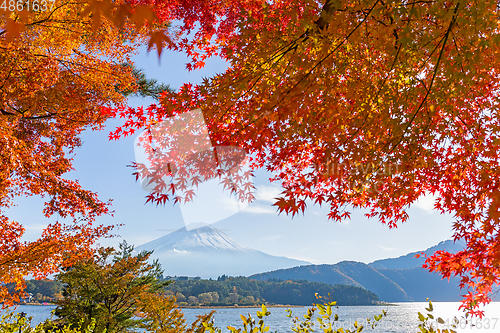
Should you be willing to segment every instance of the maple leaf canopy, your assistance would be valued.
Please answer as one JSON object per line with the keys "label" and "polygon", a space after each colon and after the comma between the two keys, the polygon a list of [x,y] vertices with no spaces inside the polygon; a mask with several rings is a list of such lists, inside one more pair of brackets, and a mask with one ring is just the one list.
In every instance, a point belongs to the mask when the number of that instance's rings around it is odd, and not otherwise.
{"label": "maple leaf canopy", "polygon": [[[50,10],[12,12],[0,11],[0,55],[0,300],[5,306],[20,298],[24,284],[24,277],[29,274],[36,278],[43,278],[64,266],[68,267],[81,258],[90,256],[95,242],[101,237],[109,235],[110,226],[95,225],[95,218],[110,213],[110,203],[101,201],[94,192],[83,189],[77,181],[66,179],[65,174],[72,170],[74,149],[81,145],[80,134],[87,129],[101,129],[109,115],[101,113],[101,107],[126,102],[122,92],[132,93],[138,90],[137,71],[131,66],[124,66],[138,47],[147,41],[147,29],[139,30],[125,23],[120,29],[106,18],[102,19],[97,31],[93,29],[92,18],[80,15],[88,5],[83,1],[57,1]],[[16,198],[34,195],[46,198],[43,216],[57,220],[46,226],[39,238],[33,241],[22,240],[25,229],[21,222],[9,219],[7,209],[16,203]],[[9,294],[6,286],[9,282],[16,285],[16,294]],[[153,89],[143,77],[139,83]],[[13,34],[12,25],[19,24],[19,29]]]}
{"label": "maple leaf canopy", "polygon": [[[458,275],[467,291],[462,305],[473,313],[481,315],[477,305],[490,302],[491,287],[500,282],[500,193],[498,100],[500,64],[499,8],[496,1],[327,0],[323,1],[301,0],[279,1],[237,1],[212,3],[201,1],[184,2],[175,10],[167,0],[154,2],[161,18],[183,21],[183,29],[200,26],[193,38],[180,34],[170,47],[186,51],[191,58],[188,69],[200,67],[209,55],[218,55],[230,63],[229,68],[198,85],[185,84],[177,93],[165,92],[160,104],[142,108],[116,108],[108,110],[112,115],[124,117],[127,124],[110,134],[113,139],[144,128],[157,130],[157,124],[200,107],[203,112],[212,146],[232,146],[244,149],[253,170],[262,167],[273,173],[272,181],[279,182],[284,189],[276,203],[279,211],[293,215],[304,210],[307,202],[329,205],[329,218],[338,221],[348,218],[351,207],[368,209],[367,215],[393,227],[409,218],[406,209],[422,195],[436,195],[435,210],[455,216],[454,238],[466,240],[466,249],[454,254],[439,252],[427,259],[425,266],[447,278]],[[144,165],[137,166],[142,175],[154,176],[160,187],[148,199],[164,203],[162,174],[174,175],[164,159],[155,157],[155,163],[149,171]],[[183,138],[168,138],[165,147]],[[184,157],[176,162],[187,163]]]}

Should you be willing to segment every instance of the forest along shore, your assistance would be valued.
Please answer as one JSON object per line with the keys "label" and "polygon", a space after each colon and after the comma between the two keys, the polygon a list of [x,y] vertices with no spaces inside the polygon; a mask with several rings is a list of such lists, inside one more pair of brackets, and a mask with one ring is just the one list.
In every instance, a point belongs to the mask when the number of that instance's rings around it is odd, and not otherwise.
{"label": "forest along shore", "polygon": [[[309,306],[315,303],[323,303],[323,301],[336,301],[338,305],[379,305],[379,299],[377,295],[363,288],[349,285],[335,285],[319,282],[312,282],[305,280],[285,280],[271,279],[266,281],[256,280],[245,277],[231,277],[223,276],[216,280],[177,280],[166,287],[167,292],[176,294],[178,305],[182,307],[203,305],[228,307],[236,305],[240,307],[252,305],[259,306],[263,304],[269,305],[278,304],[301,306]],[[323,297],[318,299],[316,295]]]}
{"label": "forest along shore", "polygon": [[[263,304],[272,307],[281,307],[310,306],[314,303],[323,303],[323,301],[336,301],[338,306],[347,305],[385,305],[381,303],[377,295],[363,288],[347,285],[335,285],[319,282],[312,282],[305,280],[285,280],[272,279],[265,281],[256,280],[245,277],[228,277],[224,275],[216,280],[205,280],[201,279],[184,281],[180,280],[174,281],[166,287],[166,292],[176,296],[178,306],[182,308],[206,308],[259,307]],[[28,305],[52,305],[55,300],[62,299],[63,284],[58,281],[48,280],[31,280],[26,281],[29,297],[21,304]],[[317,299],[316,294],[323,297]]]}

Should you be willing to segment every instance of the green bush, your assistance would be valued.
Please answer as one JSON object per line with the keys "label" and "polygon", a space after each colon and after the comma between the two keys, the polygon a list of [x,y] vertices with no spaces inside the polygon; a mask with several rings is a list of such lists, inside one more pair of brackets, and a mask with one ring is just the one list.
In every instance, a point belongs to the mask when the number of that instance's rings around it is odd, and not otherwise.
{"label": "green bush", "polygon": [[97,333],[95,330],[95,322],[93,319],[89,325],[84,325],[83,319],[79,326],[72,328],[68,326],[57,326],[54,322],[47,320],[37,325],[36,327],[32,328],[30,324],[33,317],[26,317],[18,313],[8,312],[10,313],[5,314],[0,317],[0,332],[5,333]]}

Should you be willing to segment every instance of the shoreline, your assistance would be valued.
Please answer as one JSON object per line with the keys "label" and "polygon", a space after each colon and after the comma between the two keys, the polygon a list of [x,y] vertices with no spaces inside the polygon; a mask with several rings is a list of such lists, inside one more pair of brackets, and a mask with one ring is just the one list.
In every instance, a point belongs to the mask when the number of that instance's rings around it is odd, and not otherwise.
{"label": "shoreline", "polygon": [[[199,306],[178,306],[179,308],[184,309],[211,309],[232,308],[239,308],[243,309],[246,308],[262,308],[262,305],[225,305],[203,306],[197,305]],[[279,304],[275,305],[266,305],[267,308],[290,308],[305,307],[307,306],[299,305],[282,305]]]}
{"label": "shoreline", "polygon": [[[184,309],[207,309],[230,308],[261,308],[263,304],[257,305],[239,305],[215,305],[209,306],[211,305],[183,306],[178,306],[179,308]],[[313,305],[297,305],[275,304],[272,305],[266,305],[267,308],[292,308],[309,307]],[[20,305],[41,306],[57,306],[53,303],[44,303],[30,302],[28,303],[17,304],[16,306]],[[381,303],[377,304],[355,305],[356,306],[399,306],[399,304],[387,303]],[[349,305],[339,305],[340,307],[347,306],[351,306]]]}
{"label": "shoreline", "polygon": [[[261,308],[262,304],[258,305],[215,305],[211,306],[207,305],[187,306],[177,306],[183,309],[185,308],[190,309],[190,308],[197,309],[205,309],[228,308]],[[291,305],[275,304],[271,305],[269,304],[265,304],[267,308],[292,308],[309,307],[313,304],[307,305]],[[381,302],[376,304],[354,305],[338,305],[339,307],[350,306],[399,306],[399,304]]]}
{"label": "shoreline", "polygon": [[[261,308],[262,304],[258,305],[215,305],[209,306],[211,305],[183,306],[178,306],[179,308],[184,309],[209,309],[232,308]],[[272,305],[266,305],[267,308],[292,308],[309,307],[313,305],[298,305],[276,304]],[[50,303],[42,303],[30,302],[28,303],[17,304],[16,306],[20,305],[39,306],[56,306],[56,304]],[[359,305],[360,306],[398,306],[398,304],[384,303],[379,304],[375,304]],[[342,307],[343,305],[339,305]]]}

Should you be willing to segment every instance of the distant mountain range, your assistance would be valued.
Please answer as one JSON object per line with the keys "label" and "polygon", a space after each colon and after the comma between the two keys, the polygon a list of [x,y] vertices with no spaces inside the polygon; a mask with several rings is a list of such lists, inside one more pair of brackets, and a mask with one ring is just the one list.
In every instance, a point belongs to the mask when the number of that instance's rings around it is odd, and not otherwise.
{"label": "distant mountain range", "polygon": [[[379,296],[380,300],[389,302],[424,301],[428,298],[435,301],[460,301],[464,291],[460,291],[457,278],[452,278],[449,282],[441,279],[440,275],[428,272],[421,267],[424,259],[414,257],[417,252],[396,258],[378,260],[369,264],[351,261],[346,261],[331,265],[311,265],[278,270],[250,276],[251,279],[264,280],[270,279],[293,280],[301,279],[334,284],[345,284],[363,287]],[[447,240],[424,251],[428,254],[432,254],[437,250],[446,250],[450,252],[456,252],[464,247],[464,243]]]}
{"label": "distant mountain range", "polygon": [[[420,253],[423,251],[416,251],[418,252],[413,252],[406,255],[395,258],[391,258],[379,260],[373,262],[368,265],[374,268],[399,269],[406,269],[418,267],[422,266],[425,260],[423,256],[415,259],[415,255]],[[452,240],[447,240],[441,242],[437,245],[431,247],[424,251],[426,255],[433,255],[436,251],[441,250],[445,250],[451,253],[455,253],[461,250],[465,247],[465,243],[462,241],[453,242]]]}
{"label": "distant mountain range", "polygon": [[[380,300],[390,302],[415,301],[425,301],[427,297],[435,301],[460,301],[465,291],[458,288],[459,279],[442,280],[440,275],[421,268],[425,258],[415,258],[415,252],[396,258],[378,260],[368,264],[352,261],[345,261],[335,264],[313,265],[309,262],[283,257],[272,256],[239,244],[221,231],[208,225],[190,230],[182,228],[155,240],[137,247],[135,251],[154,250],[152,257],[159,260],[166,276],[198,276],[205,279],[218,277],[223,275],[234,276],[248,276],[252,279],[259,280],[277,279],[282,280],[303,280],[327,283],[332,285],[339,284],[362,287],[378,295]],[[444,250],[454,253],[464,248],[465,243],[446,240],[424,251],[429,256],[438,250]]]}
{"label": "distant mountain range", "polygon": [[135,251],[154,250],[152,258],[158,259],[164,270],[164,275],[177,276],[199,276],[203,278],[216,278],[224,274],[231,276],[246,276],[257,273],[303,265],[310,265],[311,263],[304,261],[270,255],[239,244],[221,231],[208,225],[190,230],[182,228],[155,240],[137,247]]}

